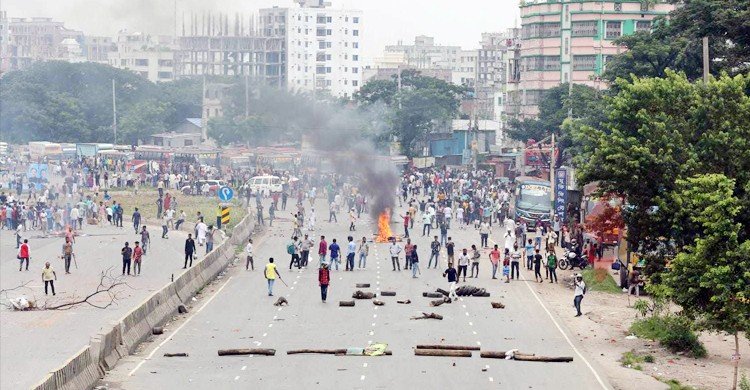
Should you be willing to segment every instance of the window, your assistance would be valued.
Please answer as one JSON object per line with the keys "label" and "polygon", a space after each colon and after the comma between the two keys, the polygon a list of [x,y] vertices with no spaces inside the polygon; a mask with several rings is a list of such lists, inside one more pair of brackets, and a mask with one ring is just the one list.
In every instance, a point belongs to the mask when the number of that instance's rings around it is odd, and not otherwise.
{"label": "window", "polygon": [[158,65],[160,66],[164,66],[169,67],[173,66],[173,61],[171,60],[158,60]]}
{"label": "window", "polygon": [[525,39],[539,38],[554,37],[559,37],[561,33],[561,24],[558,22],[551,23],[533,23],[523,26],[522,31],[522,38]]}
{"label": "window", "polygon": [[332,30],[330,29],[326,29],[326,35],[330,36],[331,34],[332,36]]}
{"label": "window", "polygon": [[358,73],[358,68],[356,67],[352,67],[352,73]]}
{"label": "window", "polygon": [[573,71],[593,70],[595,69],[596,61],[596,55],[573,55]]}
{"label": "window", "polygon": [[317,67],[316,68],[316,74],[325,74],[326,72],[326,68],[323,66],[319,66]]}
{"label": "window", "polygon": [[640,10],[643,11],[648,11],[650,6],[648,1],[641,1],[640,4]]}
{"label": "window", "polygon": [[319,49],[325,49],[326,45],[326,42],[324,41],[320,41],[318,42],[319,46]]}
{"label": "window", "polygon": [[353,23],[359,23],[359,17],[353,17]]}
{"label": "window", "polygon": [[352,44],[352,48],[359,48],[359,46],[358,42],[353,42]]}
{"label": "window", "polygon": [[322,24],[326,23],[326,17],[324,16],[317,16],[317,20],[316,18],[317,23]]}
{"label": "window", "polygon": [[358,55],[352,55],[352,60],[354,61],[358,61]]}
{"label": "window", "polygon": [[617,38],[621,36],[621,22],[619,21],[608,21],[606,22],[605,33],[605,37],[608,39],[613,39]]}
{"label": "window", "polygon": [[148,66],[149,62],[148,59],[135,59],[135,65],[138,66]]}
{"label": "window", "polygon": [[618,2],[615,2],[614,5],[614,11],[618,12],[622,12],[622,3]]}
{"label": "window", "polygon": [[352,35],[355,36],[359,36],[359,30],[352,30]]}
{"label": "window", "polygon": [[352,86],[356,87],[358,86],[358,82],[357,80],[353,80],[352,82]]}
{"label": "window", "polygon": [[317,53],[316,57],[316,61],[325,61],[326,59],[326,54],[324,53]]}
{"label": "window", "polygon": [[127,64],[127,60],[125,59],[121,59],[120,64],[122,66],[126,66]]}
{"label": "window", "polygon": [[559,56],[535,56],[533,57],[527,57],[523,58],[524,62],[525,70],[530,71],[553,70],[560,70],[560,60]]}
{"label": "window", "polygon": [[326,18],[326,22],[328,23],[332,23],[332,16],[331,18],[330,16]]}
{"label": "window", "polygon": [[636,32],[644,31],[646,32],[650,32],[651,28],[651,21],[636,21]]}
{"label": "window", "polygon": [[326,34],[326,29],[322,28],[317,28],[316,32],[316,36],[325,36]]}
{"label": "window", "polygon": [[330,67],[326,67],[326,73],[330,73],[332,72],[332,68]]}
{"label": "window", "polygon": [[578,36],[596,36],[597,32],[597,21],[575,21],[571,23],[572,29],[571,35],[575,37]]}
{"label": "window", "polygon": [[172,72],[158,72],[158,75],[157,75],[159,79],[170,79],[174,76],[172,76]]}
{"label": "window", "polygon": [[567,55],[569,54],[569,38],[566,37],[564,41],[564,54]]}

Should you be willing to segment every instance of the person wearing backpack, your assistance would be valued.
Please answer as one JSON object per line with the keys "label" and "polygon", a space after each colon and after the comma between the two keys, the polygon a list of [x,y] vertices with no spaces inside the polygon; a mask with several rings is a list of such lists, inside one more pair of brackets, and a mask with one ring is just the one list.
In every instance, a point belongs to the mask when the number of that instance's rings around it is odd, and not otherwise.
{"label": "person wearing backpack", "polygon": [[574,305],[577,311],[576,317],[582,316],[581,307],[581,302],[584,296],[587,291],[586,285],[581,274],[575,274],[574,285],[575,289],[574,296]]}
{"label": "person wearing backpack", "polygon": [[297,243],[298,237],[294,236],[291,241],[287,246],[287,252],[291,257],[291,258],[289,267],[290,271],[295,263],[299,269],[300,265],[300,261],[298,247]]}

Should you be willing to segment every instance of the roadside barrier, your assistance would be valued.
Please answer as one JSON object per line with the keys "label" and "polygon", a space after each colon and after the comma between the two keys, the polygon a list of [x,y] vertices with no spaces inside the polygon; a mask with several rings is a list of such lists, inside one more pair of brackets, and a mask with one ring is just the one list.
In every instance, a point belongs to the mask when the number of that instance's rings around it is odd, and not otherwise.
{"label": "roadside barrier", "polygon": [[92,358],[89,346],[86,346],[73,357],[66,362],[59,368],[49,373],[45,379],[33,388],[37,390],[70,390],[89,389],[99,380],[100,376],[96,363]]}

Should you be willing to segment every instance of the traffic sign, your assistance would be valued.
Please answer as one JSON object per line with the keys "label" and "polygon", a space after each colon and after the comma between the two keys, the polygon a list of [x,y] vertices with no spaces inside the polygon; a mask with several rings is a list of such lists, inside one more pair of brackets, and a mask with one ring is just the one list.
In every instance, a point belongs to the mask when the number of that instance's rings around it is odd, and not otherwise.
{"label": "traffic sign", "polygon": [[221,209],[221,221],[222,225],[228,224],[230,220],[230,212],[231,208],[228,206],[222,206]]}
{"label": "traffic sign", "polygon": [[222,186],[217,192],[217,194],[220,200],[225,202],[230,201],[233,197],[233,191],[230,187],[226,186]]}

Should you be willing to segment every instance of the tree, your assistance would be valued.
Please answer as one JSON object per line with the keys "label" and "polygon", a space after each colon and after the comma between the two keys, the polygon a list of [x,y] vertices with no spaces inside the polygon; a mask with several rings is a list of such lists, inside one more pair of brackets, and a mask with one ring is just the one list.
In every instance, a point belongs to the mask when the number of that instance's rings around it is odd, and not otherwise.
{"label": "tree", "polygon": [[168,123],[168,118],[173,115],[174,109],[169,103],[159,101],[155,99],[149,99],[130,105],[120,116],[118,124],[118,142],[124,142],[132,145],[136,145],[140,142],[147,141],[148,136],[153,134],[166,132],[169,130]]}
{"label": "tree", "polygon": [[[747,302],[750,297],[750,239],[740,242],[738,232],[744,229],[736,220],[737,214],[749,211],[742,208],[741,203],[735,195],[735,181],[722,174],[708,174],[677,181],[678,187],[674,196],[678,204],[693,211],[689,220],[700,226],[702,231],[693,243],[684,247],[671,264],[671,271],[664,276],[664,283],[669,287],[672,299],[682,307],[682,313],[693,320],[700,329],[727,333],[735,336],[735,357],[739,358],[739,332],[750,331],[750,307]],[[738,363],[735,359],[733,389],[737,389]]]}

